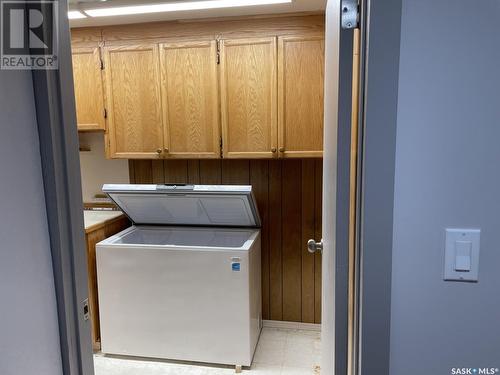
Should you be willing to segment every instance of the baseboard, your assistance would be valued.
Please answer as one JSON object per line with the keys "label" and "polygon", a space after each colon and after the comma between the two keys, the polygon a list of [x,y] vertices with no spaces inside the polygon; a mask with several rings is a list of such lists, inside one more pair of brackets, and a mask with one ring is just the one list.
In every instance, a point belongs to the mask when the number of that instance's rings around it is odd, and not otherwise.
{"label": "baseboard", "polygon": [[313,331],[321,331],[321,324],[308,323],[296,322],[285,321],[267,320],[262,320],[263,327],[271,328],[294,329]]}

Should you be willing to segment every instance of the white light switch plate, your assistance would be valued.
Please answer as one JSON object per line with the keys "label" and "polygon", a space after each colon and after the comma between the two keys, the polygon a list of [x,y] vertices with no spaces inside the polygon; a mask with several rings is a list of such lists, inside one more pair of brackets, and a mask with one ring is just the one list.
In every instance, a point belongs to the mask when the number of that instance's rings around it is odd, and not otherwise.
{"label": "white light switch plate", "polygon": [[448,281],[478,281],[480,244],[480,229],[461,229],[447,228],[446,233],[444,279]]}

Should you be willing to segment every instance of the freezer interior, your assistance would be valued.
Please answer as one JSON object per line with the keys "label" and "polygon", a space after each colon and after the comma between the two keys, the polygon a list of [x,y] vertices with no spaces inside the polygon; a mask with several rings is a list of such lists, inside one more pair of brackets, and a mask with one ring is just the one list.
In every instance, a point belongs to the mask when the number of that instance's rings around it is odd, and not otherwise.
{"label": "freezer interior", "polygon": [[136,245],[169,246],[215,248],[236,248],[241,249],[248,248],[256,234],[256,230],[242,229],[216,228],[173,227],[134,227],[109,239],[109,244]]}

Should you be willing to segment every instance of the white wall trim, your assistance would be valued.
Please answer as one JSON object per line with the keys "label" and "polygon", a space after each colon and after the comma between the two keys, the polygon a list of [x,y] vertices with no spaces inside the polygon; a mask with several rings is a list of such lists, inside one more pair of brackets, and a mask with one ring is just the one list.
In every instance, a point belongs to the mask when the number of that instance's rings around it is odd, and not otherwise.
{"label": "white wall trim", "polygon": [[321,324],[307,323],[295,322],[285,321],[267,320],[263,320],[263,328],[274,328],[291,329],[295,329],[313,331],[321,331]]}

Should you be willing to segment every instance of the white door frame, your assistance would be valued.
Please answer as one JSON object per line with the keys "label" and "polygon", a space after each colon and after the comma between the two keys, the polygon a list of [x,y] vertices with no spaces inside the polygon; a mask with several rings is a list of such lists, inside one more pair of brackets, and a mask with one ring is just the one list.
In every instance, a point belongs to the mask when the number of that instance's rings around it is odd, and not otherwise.
{"label": "white door frame", "polygon": [[[323,281],[334,285],[333,290],[326,288],[330,295],[323,300],[328,316],[322,316],[326,332],[322,337],[323,353],[334,353],[333,359],[328,356],[322,361],[322,373],[341,375],[390,374],[390,327],[391,305],[392,238],[397,104],[401,10],[402,0],[359,0],[360,18],[360,51],[358,111],[351,128],[351,99],[352,55],[353,49],[352,30],[340,30],[339,35],[331,40],[339,45],[338,68],[331,64],[339,72],[338,87],[338,102],[332,105],[327,101],[329,97],[335,98],[334,92],[325,91],[325,138],[326,142],[336,124],[336,195],[334,226],[334,256],[322,255],[327,271],[334,269],[334,278],[328,277]],[[350,154],[350,138],[352,128],[357,130],[356,160],[354,223],[353,245],[350,251],[349,230]],[[336,7],[330,13],[337,23],[338,0],[329,0],[329,5],[333,1]],[[336,109],[338,104],[337,124],[332,116]],[[332,245],[326,244],[325,251],[331,250]],[[328,313],[334,302],[333,315]],[[326,76],[329,68],[327,53]],[[334,194],[326,188],[324,193]]]}
{"label": "white door frame", "polygon": [[[322,374],[354,374],[357,360],[357,317],[354,300],[357,295],[354,290],[357,286],[351,260],[356,258],[350,247],[351,203],[351,166],[353,129],[360,129],[359,115],[353,117],[353,107],[361,112],[362,106],[357,104],[362,97],[353,98],[353,84],[357,84],[358,92],[362,91],[362,81],[353,79],[353,65],[354,29],[343,30],[340,26],[341,1],[337,0],[329,0],[327,7],[325,79],[325,138],[323,209],[323,237],[332,237],[333,241],[324,240],[323,263],[323,278],[322,349]],[[332,357],[323,353],[333,353]]]}
{"label": "white door frame", "polygon": [[325,60],[324,125],[322,210],[322,284],[321,347],[322,351],[321,372],[325,374],[334,374],[336,358],[340,358],[336,352],[333,356],[325,353],[335,353],[337,335],[342,331],[335,324],[338,320],[336,310],[339,305],[336,301],[340,298],[336,294],[336,287],[340,284],[336,279],[336,270],[338,263],[336,257],[339,253],[336,249],[337,232],[336,228],[337,216],[337,153],[339,141],[338,136],[338,130],[342,125],[338,118],[339,113],[340,77],[340,0],[329,0],[326,9],[325,36]]}

